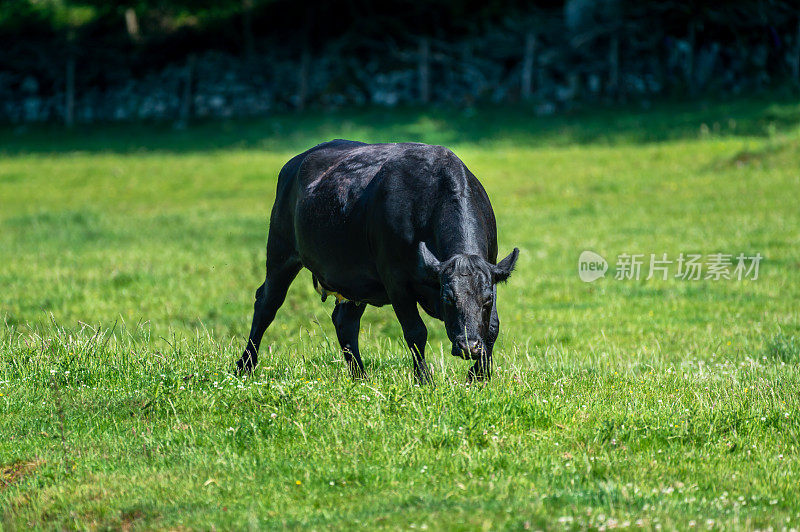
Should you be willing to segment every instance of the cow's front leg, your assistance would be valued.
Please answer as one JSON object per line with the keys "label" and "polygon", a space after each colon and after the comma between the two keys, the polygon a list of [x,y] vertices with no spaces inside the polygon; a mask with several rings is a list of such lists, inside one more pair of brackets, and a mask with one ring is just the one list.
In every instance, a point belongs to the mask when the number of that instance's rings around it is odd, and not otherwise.
{"label": "cow's front leg", "polygon": [[477,381],[487,381],[491,379],[493,358],[492,360],[493,347],[499,334],[499,317],[497,310],[496,297],[491,314],[489,325],[484,343],[484,347],[480,357],[469,370],[467,376],[467,383],[471,383]]}
{"label": "cow's front leg", "polygon": [[392,303],[396,314],[403,330],[405,340],[412,354],[415,377],[420,384],[426,384],[431,382],[430,372],[425,361],[424,351],[427,340],[427,329],[422,319],[419,314],[415,301],[403,301]]}
{"label": "cow's front leg", "polygon": [[367,305],[363,303],[359,304],[349,301],[343,301],[335,305],[332,318],[336,331],[337,336],[351,375],[352,379],[362,379],[366,377],[362,360],[360,354],[358,344],[358,338],[360,327],[360,320]]}

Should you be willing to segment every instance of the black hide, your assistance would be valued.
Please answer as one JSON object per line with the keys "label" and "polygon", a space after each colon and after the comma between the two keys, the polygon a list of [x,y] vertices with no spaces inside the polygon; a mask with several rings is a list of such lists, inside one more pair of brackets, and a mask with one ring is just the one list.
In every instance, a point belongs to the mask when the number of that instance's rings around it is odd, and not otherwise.
{"label": "black hide", "polygon": [[414,143],[390,144],[368,144],[337,139],[317,146],[291,159],[281,170],[269,227],[265,283],[257,290],[253,322],[247,347],[237,365],[241,372],[254,368],[261,338],[283,302],[288,287],[302,267],[308,268],[323,299],[332,294],[338,299],[332,316],[337,336],[354,377],[364,377],[364,370],[358,347],[359,324],[366,305],[392,305],[413,356],[415,375],[423,383],[430,378],[423,355],[428,333],[419,314],[417,303],[430,315],[444,321],[455,355],[476,360],[468,378],[488,378],[491,373],[492,348],[499,332],[495,286],[509,277],[518,256],[517,248],[498,265],[495,216],[485,190],[463,163],[448,148]]}

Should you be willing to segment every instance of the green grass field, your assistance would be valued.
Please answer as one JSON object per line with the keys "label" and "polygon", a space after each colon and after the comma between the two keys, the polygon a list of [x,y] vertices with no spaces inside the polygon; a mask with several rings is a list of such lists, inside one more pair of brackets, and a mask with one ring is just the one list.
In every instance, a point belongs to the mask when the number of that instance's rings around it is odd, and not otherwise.
{"label": "green grass field", "polygon": [[[526,109],[461,111],[379,110],[277,116],[262,121],[200,124],[182,132],[155,125],[0,130],[0,397],[0,529],[88,529],[337,528],[495,529],[676,528],[798,529],[800,513],[800,104],[749,100],[707,105],[665,104],[648,111],[626,108],[539,119]],[[501,256],[517,246],[522,250],[516,272],[498,292],[502,332],[495,350],[496,376],[489,385],[465,386],[467,363],[451,357],[442,324],[426,318],[435,387],[416,387],[399,325],[389,307],[368,309],[362,323],[362,350],[370,380],[355,384],[348,378],[330,320],[333,302],[320,303],[307,270],[300,274],[262,345],[260,365],[250,378],[238,379],[230,372],[249,331],[254,291],[263,279],[266,227],[279,169],[289,156],[335,136],[370,141],[412,140],[449,145],[484,183],[497,214]],[[615,260],[620,253],[714,254],[763,254],[758,280],[644,280],[615,280]],[[610,260],[606,278],[587,284],[578,279],[578,255],[588,248]]]}

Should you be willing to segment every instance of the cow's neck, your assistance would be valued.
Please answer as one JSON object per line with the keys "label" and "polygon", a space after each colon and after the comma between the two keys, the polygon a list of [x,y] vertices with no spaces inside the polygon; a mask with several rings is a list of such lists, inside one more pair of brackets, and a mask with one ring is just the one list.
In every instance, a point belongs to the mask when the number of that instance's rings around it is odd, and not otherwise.
{"label": "cow's neck", "polygon": [[434,252],[439,259],[443,261],[460,254],[475,255],[486,258],[488,249],[485,235],[477,213],[463,197],[458,200],[447,205],[443,205],[438,218],[438,226],[435,231],[435,248]]}
{"label": "cow's neck", "polygon": [[452,235],[438,236],[435,255],[444,261],[457,255],[475,255],[485,257],[486,254],[481,244],[469,234],[458,234]]}

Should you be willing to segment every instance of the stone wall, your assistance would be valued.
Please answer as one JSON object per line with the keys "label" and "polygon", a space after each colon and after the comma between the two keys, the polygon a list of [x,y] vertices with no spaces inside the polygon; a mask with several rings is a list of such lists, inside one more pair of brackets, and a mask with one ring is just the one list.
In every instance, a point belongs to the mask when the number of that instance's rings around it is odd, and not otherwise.
{"label": "stone wall", "polygon": [[[371,55],[349,56],[333,49],[326,53],[311,55],[304,61],[265,52],[247,60],[239,56],[216,51],[204,52],[135,77],[122,68],[102,84],[83,80],[81,60],[77,61],[74,115],[78,123],[103,121],[178,120],[187,111],[192,118],[221,118],[262,116],[277,111],[307,106],[325,108],[366,105],[394,106],[420,103],[420,60],[416,47],[403,50],[377,48]],[[478,39],[460,42],[431,41],[427,58],[429,103],[463,106],[484,102],[499,104],[518,102],[524,96],[540,114],[549,114],[571,106],[578,101],[609,101],[649,99],[670,92],[686,90],[688,75],[699,90],[711,93],[756,90],[776,83],[767,66],[767,57],[775,52],[759,45],[745,54],[730,46],[710,42],[693,51],[683,39],[663,39],[656,54],[622,54],[618,73],[610,73],[604,50],[587,53],[584,61],[573,51],[552,47],[540,50],[532,60],[531,90],[521,91],[525,48],[523,36],[496,31]],[[0,121],[15,123],[62,121],[65,115],[64,80],[45,82],[32,73],[0,71]],[[777,64],[784,67],[793,59],[788,46],[786,54],[777,56]],[[692,71],[686,73],[691,53]]]}

